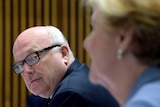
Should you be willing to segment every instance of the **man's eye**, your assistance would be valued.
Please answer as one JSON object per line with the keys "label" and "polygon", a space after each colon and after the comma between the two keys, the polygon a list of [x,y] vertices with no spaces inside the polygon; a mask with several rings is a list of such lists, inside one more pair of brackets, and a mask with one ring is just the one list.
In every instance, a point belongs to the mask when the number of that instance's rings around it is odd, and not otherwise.
{"label": "man's eye", "polygon": [[34,54],[32,55],[31,55],[26,58],[26,62],[28,63],[32,63],[35,59],[36,60],[38,56]]}
{"label": "man's eye", "polygon": [[32,56],[31,60],[34,60],[38,58],[38,57],[39,56],[35,55],[33,56]]}
{"label": "man's eye", "polygon": [[37,59],[39,57],[36,55],[34,55],[30,57],[29,56],[28,61],[30,61],[31,62]]}

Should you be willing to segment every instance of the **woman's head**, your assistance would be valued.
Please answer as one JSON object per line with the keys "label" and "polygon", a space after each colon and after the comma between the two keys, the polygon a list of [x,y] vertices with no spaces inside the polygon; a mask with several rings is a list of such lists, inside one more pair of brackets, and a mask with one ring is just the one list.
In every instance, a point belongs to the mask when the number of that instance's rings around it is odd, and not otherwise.
{"label": "woman's head", "polygon": [[160,64],[160,56],[159,58],[160,50],[159,51],[160,43],[160,4],[160,0],[144,0],[146,1],[138,0],[87,0],[87,2],[92,8],[91,24],[92,28],[91,32],[84,42],[84,47],[89,54],[91,60],[90,73],[90,79],[93,83],[97,83],[102,85],[110,90],[114,96],[121,100],[120,103],[123,103],[126,97],[128,92],[137,78],[143,71],[147,66],[154,64]]}
{"label": "woman's head", "polygon": [[160,41],[159,43],[160,37],[160,11],[160,1],[158,0],[146,0],[144,1],[136,0],[89,0],[87,2],[92,8],[94,12],[95,7],[99,9],[101,13],[102,17],[102,18],[98,20],[102,20],[104,24],[108,30],[115,31],[120,28],[132,27],[134,30],[132,40],[132,51],[135,56],[140,60],[140,62],[148,64],[160,63],[160,56],[159,58],[160,50],[157,49],[160,47]]}

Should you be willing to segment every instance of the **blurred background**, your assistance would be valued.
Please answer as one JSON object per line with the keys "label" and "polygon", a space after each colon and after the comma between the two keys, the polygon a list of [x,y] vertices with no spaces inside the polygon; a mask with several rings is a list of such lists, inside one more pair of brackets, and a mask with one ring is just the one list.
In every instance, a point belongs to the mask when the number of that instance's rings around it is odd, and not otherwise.
{"label": "blurred background", "polygon": [[28,28],[33,26],[40,25],[52,25],[58,27],[64,34],[68,40],[70,44],[72,50],[76,58],[77,57],[78,58],[80,62],[85,63],[89,66],[89,60],[88,56],[86,52],[83,48],[83,42],[86,37],[89,34],[90,30],[90,18],[89,9],[85,7],[82,6],[82,1],[80,0],[0,0],[0,107],[26,107],[26,100],[28,95],[30,95],[30,94],[27,90],[23,81],[20,75],[16,75],[11,69],[11,67],[14,63],[14,61],[12,55],[12,48],[14,41],[19,33]]}

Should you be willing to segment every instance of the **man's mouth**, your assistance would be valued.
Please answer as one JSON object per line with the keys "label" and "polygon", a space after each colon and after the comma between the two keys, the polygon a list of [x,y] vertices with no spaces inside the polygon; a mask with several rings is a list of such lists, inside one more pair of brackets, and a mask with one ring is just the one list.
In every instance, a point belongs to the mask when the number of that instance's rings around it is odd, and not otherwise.
{"label": "man's mouth", "polygon": [[35,78],[37,79],[33,79],[29,82],[32,83],[39,80],[41,78]]}

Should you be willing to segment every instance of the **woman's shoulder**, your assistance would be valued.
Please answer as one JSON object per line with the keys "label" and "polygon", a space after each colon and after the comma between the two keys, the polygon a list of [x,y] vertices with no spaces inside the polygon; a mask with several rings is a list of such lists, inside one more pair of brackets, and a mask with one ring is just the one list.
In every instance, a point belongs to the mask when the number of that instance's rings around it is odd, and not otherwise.
{"label": "woman's shoulder", "polygon": [[160,90],[159,92],[160,88],[160,78],[159,80],[147,83],[139,88],[135,94],[128,100],[125,106],[126,107],[133,107],[131,106],[138,107],[159,107],[160,103],[159,98],[160,100]]}

